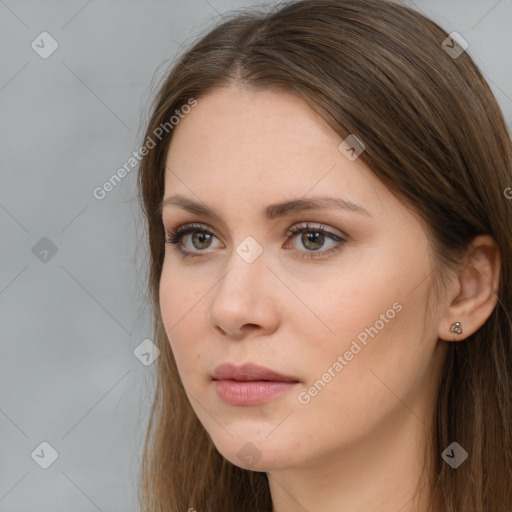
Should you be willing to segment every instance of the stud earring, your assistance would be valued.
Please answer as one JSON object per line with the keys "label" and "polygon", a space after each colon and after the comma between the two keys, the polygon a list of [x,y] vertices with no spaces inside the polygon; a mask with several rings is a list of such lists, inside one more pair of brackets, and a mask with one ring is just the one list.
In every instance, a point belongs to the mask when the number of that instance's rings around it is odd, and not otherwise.
{"label": "stud earring", "polygon": [[461,324],[460,322],[456,322],[451,325],[450,332],[457,334],[462,334],[463,331],[462,330]]}

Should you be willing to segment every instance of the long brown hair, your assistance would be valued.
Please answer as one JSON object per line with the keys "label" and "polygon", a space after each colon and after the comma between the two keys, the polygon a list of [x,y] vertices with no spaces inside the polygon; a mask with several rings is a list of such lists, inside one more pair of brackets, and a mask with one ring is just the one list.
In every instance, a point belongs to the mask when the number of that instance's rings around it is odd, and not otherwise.
{"label": "long brown hair", "polygon": [[[425,220],[436,259],[435,281],[442,288],[444,270],[456,267],[469,241],[478,234],[492,234],[502,257],[497,306],[483,326],[462,342],[449,344],[438,392],[431,438],[426,449],[432,488],[441,492],[447,512],[510,512],[512,508],[512,326],[509,314],[512,310],[512,238],[511,234],[512,202],[504,192],[512,185],[512,139],[494,95],[467,51],[455,57],[441,45],[448,35],[440,26],[410,8],[384,0],[303,0],[264,8],[254,8],[232,13],[184,52],[161,83],[147,128],[145,140],[159,138],[141,162],[138,175],[139,199],[147,222],[149,247],[148,280],[154,316],[154,339],[161,352],[156,362],[156,386],[144,446],[139,493],[140,503],[145,512],[182,512],[192,508],[200,512],[271,512],[272,505],[266,473],[245,470],[224,459],[195,415],[183,388],[160,314],[159,285],[164,255],[164,232],[159,208],[164,192],[165,161],[173,130],[168,120],[185,105],[220,86],[233,85],[280,89],[300,96],[332,126],[342,141],[351,133],[364,142],[366,150],[359,157],[382,182]],[[442,452],[455,440],[469,453],[469,458],[454,471],[441,459]]]}

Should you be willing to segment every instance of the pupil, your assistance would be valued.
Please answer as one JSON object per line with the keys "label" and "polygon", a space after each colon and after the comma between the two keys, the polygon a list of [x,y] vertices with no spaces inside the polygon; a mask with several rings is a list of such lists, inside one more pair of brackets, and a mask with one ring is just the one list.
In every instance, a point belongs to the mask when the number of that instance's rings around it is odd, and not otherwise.
{"label": "pupil", "polygon": [[[322,246],[323,238],[324,234],[316,232],[315,233],[309,232],[311,233],[303,233],[303,242],[305,246],[311,248],[309,249],[317,250]],[[313,247],[312,247],[308,244],[313,241]]]}
{"label": "pupil", "polygon": [[195,239],[199,239],[199,243],[202,244],[206,241],[207,241],[207,237],[209,237],[210,236],[206,233],[195,233],[193,237]]}

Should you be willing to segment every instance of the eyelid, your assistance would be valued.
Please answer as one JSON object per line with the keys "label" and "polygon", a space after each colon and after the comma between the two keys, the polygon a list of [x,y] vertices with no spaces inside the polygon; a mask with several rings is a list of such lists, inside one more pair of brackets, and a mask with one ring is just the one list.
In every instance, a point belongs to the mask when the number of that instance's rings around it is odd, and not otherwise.
{"label": "eyelid", "polygon": [[[340,230],[326,225],[320,222],[312,221],[298,221],[285,231],[286,236],[291,236],[295,235],[297,230],[303,227],[305,229],[316,229],[324,231],[328,234],[334,236],[348,240],[350,238],[347,234]],[[164,229],[167,237],[169,235],[168,231],[175,232],[179,230],[183,232],[186,229],[191,228],[195,228],[199,231],[209,231],[218,238],[219,238],[216,234],[215,229],[209,225],[201,222],[187,222],[182,224],[179,224],[174,228],[167,230],[164,222]],[[336,233],[332,232],[333,229],[337,231]]]}
{"label": "eyelid", "polygon": [[[341,249],[351,238],[338,230],[340,234],[332,232],[330,228],[319,222],[302,221],[294,224],[285,232],[288,238],[293,238],[304,232],[311,232],[315,231],[320,232],[329,239],[336,243],[336,245],[326,250],[311,251],[294,249],[294,252],[302,253],[302,258],[317,259],[327,258],[333,253]],[[165,233],[164,242],[176,245],[176,250],[184,257],[189,257],[208,256],[212,252],[207,250],[203,251],[191,251],[187,249],[183,249],[183,238],[188,235],[195,232],[201,232],[211,235],[220,240],[212,227],[207,224],[196,222],[187,222],[189,223],[180,224],[175,228],[171,229],[169,234],[166,228]],[[290,244],[287,238],[286,244]]]}
{"label": "eyelid", "polygon": [[[293,236],[297,234],[301,229],[314,231],[316,229],[320,231],[324,232],[331,237],[340,239],[344,239],[348,240],[349,237],[343,232],[335,228],[326,225],[320,222],[304,221],[293,224],[286,232],[286,236]],[[332,231],[335,230],[336,232]]]}

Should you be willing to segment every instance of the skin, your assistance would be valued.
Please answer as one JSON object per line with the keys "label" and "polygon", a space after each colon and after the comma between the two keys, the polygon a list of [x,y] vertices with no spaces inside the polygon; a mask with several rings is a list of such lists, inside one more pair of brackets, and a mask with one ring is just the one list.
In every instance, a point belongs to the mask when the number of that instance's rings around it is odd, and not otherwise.
{"label": "skin", "polygon": [[[219,88],[198,100],[198,105],[175,126],[166,164],[164,198],[179,194],[206,204],[219,213],[220,219],[191,213],[174,204],[163,208],[163,224],[167,233],[188,222],[200,223],[215,234],[209,240],[185,235],[181,243],[198,257],[182,258],[175,245],[167,243],[160,285],[160,301],[162,316],[182,381],[194,410],[220,453],[234,465],[267,472],[275,512],[342,510],[346,512],[388,512],[425,511],[430,488],[426,485],[417,504],[411,501],[417,485],[422,485],[423,456],[447,341],[464,339],[484,323],[497,302],[490,285],[498,286],[499,256],[491,237],[479,236],[471,247],[472,265],[449,279],[444,299],[432,302],[428,318],[426,312],[433,265],[424,223],[386,188],[359,158],[351,162],[337,149],[342,139],[300,99],[283,91]],[[261,405],[235,406],[221,401],[211,380],[211,371],[224,361],[239,364],[250,361],[300,380],[298,388]],[[342,197],[362,205],[371,216],[341,209],[309,210],[270,221],[261,214],[269,204],[315,195]],[[306,405],[298,400],[348,349],[361,331],[375,324],[396,302],[402,307],[361,349]],[[289,228],[307,222],[347,239],[343,246],[328,237],[316,243],[286,234]],[[249,264],[235,250],[250,235],[264,250],[256,260]],[[256,447],[259,454],[250,467],[236,454],[248,441]],[[300,257],[327,251],[336,245],[342,248],[316,260]],[[459,320],[465,329],[462,335],[450,334],[449,327]]]}

